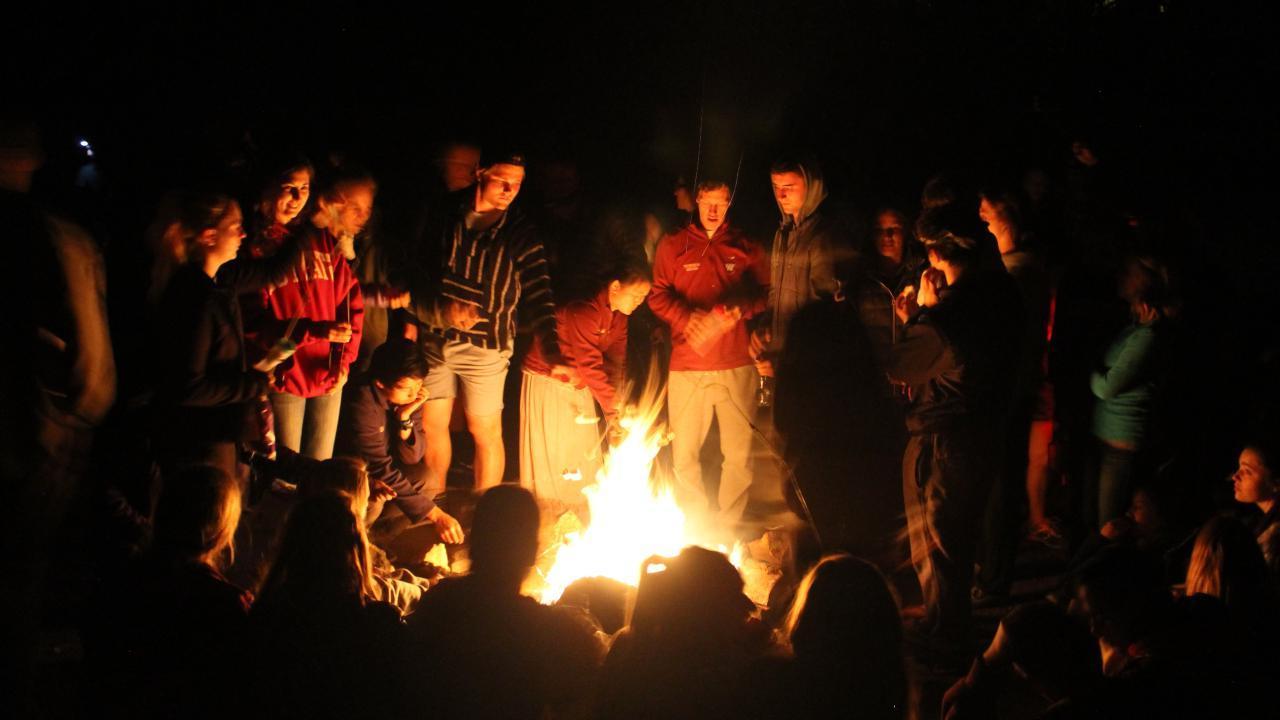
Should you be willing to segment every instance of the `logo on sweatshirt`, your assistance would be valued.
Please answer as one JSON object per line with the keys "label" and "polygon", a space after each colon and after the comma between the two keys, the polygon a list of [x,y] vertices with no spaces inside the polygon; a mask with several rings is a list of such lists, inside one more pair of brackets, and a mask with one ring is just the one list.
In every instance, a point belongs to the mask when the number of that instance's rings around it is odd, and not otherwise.
{"label": "logo on sweatshirt", "polygon": [[691,263],[687,263],[683,265],[683,269],[688,272],[692,272],[698,270],[702,264],[699,262],[693,262]]}
{"label": "logo on sweatshirt", "polygon": [[729,260],[724,263],[725,268],[728,273],[733,273],[736,266],[736,258],[729,258]]}

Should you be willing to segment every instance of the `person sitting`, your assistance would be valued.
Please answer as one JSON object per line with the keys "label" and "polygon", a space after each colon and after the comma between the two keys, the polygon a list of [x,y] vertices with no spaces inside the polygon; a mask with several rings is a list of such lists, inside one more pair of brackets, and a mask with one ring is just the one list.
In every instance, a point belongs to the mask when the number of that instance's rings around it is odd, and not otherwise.
{"label": "person sitting", "polygon": [[908,717],[908,680],[903,656],[902,627],[897,600],[880,571],[868,562],[849,555],[841,554],[826,556],[808,572],[799,588],[782,633],[793,659],[773,674],[775,680],[758,683],[771,689],[772,701],[752,704],[761,717],[824,717],[837,710],[840,716],[898,719]]}
{"label": "person sitting", "polygon": [[238,484],[220,468],[193,464],[167,473],[155,513],[152,545],[135,568],[108,593],[86,636],[86,663],[96,669],[87,676],[99,687],[87,696],[97,696],[121,716],[168,717],[212,715],[226,707],[227,697],[206,691],[229,683],[233,650],[243,637],[252,596],[224,579],[221,570],[231,552],[241,510],[241,494]]}
{"label": "person sitting", "polygon": [[[250,677],[247,711],[264,716],[362,716],[391,711],[398,697],[395,671],[400,667],[403,625],[399,610],[377,599],[364,527],[351,507],[351,499],[334,493],[303,499],[292,509],[278,552],[250,616],[252,639],[246,654]],[[387,688],[389,692],[353,692],[353,688],[368,689]]]}
{"label": "person sitting", "polygon": [[373,493],[365,520],[375,544],[386,545],[407,528],[433,522],[441,539],[452,544],[463,542],[462,525],[433,502],[433,496],[445,488],[426,486],[428,476],[423,462],[426,444],[422,408],[428,397],[422,381],[428,372],[426,358],[416,341],[393,339],[375,349],[368,375],[350,386],[345,393],[338,431],[336,455],[360,458],[365,463]]}
{"label": "person sitting", "polygon": [[1234,493],[1234,499],[1238,502],[1253,506],[1243,520],[1252,532],[1262,552],[1273,581],[1280,581],[1280,504],[1280,481],[1271,470],[1277,456],[1267,443],[1253,442],[1241,451],[1236,472],[1231,477]]}
{"label": "person sitting", "polygon": [[1098,693],[1072,703],[1071,711],[1053,717],[1131,717],[1136,715],[1192,717],[1245,716],[1223,711],[1230,706],[1228,670],[1219,661],[1221,655],[1205,648],[1205,641],[1214,636],[1215,629],[1197,621],[1175,603],[1161,575],[1159,565],[1132,548],[1116,547],[1103,553],[1079,573],[1074,606],[1087,620],[1092,633],[1098,640],[1105,681]]}
{"label": "person sitting", "polygon": [[470,541],[471,572],[467,575],[446,579],[429,592],[409,621],[411,664],[415,677],[428,678],[448,691],[433,698],[433,711],[443,718],[541,718],[550,710],[581,709],[589,698],[605,650],[594,629],[576,607],[545,607],[519,591],[537,556],[540,512],[531,492],[506,483],[485,491],[476,507]]}
{"label": "person sitting", "polygon": [[690,718],[727,717],[735,713],[743,695],[745,672],[770,647],[763,626],[752,619],[753,604],[743,593],[743,579],[723,554],[698,547],[686,547],[676,558],[651,558],[641,581],[629,626],[617,636],[605,664],[597,708],[600,718]]}
{"label": "person sitting", "polygon": [[[366,514],[372,502],[380,504],[392,496],[392,491],[385,485],[379,483],[373,490],[364,461],[354,458],[339,456],[319,463],[303,477],[298,487],[298,501],[327,494],[336,494],[350,501],[352,511],[366,525]],[[417,576],[407,568],[394,568],[380,548],[370,543],[371,565],[375,598],[395,606],[406,618],[414,612],[424,593],[431,587],[430,578]]]}
{"label": "person sitting", "polygon": [[1269,658],[1277,636],[1276,612],[1280,607],[1276,589],[1261,552],[1248,528],[1237,519],[1221,514],[1207,521],[1197,534],[1186,576],[1184,608],[1190,615],[1195,627],[1204,630],[1205,640],[1200,644],[1202,648],[1219,650],[1220,666],[1230,668],[1226,674],[1237,687],[1258,693],[1269,681],[1276,668],[1275,661]]}

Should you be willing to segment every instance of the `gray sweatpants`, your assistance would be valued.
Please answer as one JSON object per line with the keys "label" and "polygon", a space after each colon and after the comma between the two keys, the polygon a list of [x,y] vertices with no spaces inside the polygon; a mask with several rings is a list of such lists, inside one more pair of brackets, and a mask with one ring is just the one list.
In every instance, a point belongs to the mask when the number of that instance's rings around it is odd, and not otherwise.
{"label": "gray sweatpants", "polygon": [[713,371],[670,371],[668,393],[669,424],[673,437],[671,442],[677,499],[686,512],[706,514],[709,503],[701,472],[700,453],[713,417],[717,418],[723,459],[719,495],[719,520],[723,527],[739,522],[745,510],[752,479],[751,449],[759,380],[755,367],[750,365],[733,369]]}

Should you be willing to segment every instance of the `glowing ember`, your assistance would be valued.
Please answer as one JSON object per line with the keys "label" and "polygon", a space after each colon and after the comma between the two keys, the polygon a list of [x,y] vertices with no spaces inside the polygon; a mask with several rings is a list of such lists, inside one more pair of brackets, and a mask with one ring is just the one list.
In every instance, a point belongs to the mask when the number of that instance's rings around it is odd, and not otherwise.
{"label": "glowing ember", "polygon": [[[581,578],[606,577],[635,587],[639,582],[643,562],[653,555],[672,556],[688,545],[699,545],[727,553],[727,548],[696,535],[669,487],[655,488],[651,482],[652,461],[668,438],[657,420],[666,389],[652,379],[639,405],[622,420],[624,437],[606,456],[593,484],[582,489],[590,510],[590,525],[581,530],[578,519],[569,512],[556,523],[553,545],[543,556],[554,555],[554,561],[545,573],[539,572],[542,587],[533,589],[543,603],[554,603],[571,583]],[[747,575],[747,593],[754,600],[763,605],[776,574],[761,570],[761,563],[753,558],[745,545],[736,546],[729,559]]]}

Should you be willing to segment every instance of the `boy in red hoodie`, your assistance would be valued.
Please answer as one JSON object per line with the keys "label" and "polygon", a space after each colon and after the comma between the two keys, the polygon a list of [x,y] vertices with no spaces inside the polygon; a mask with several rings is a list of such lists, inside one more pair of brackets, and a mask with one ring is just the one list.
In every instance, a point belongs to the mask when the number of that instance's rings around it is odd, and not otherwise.
{"label": "boy in red hoodie", "polygon": [[759,378],[748,350],[749,336],[746,322],[765,310],[768,297],[769,268],[762,248],[726,222],[731,197],[727,183],[707,180],[699,184],[696,197],[697,219],[681,230],[662,239],[656,251],[650,308],[671,327],[672,345],[668,391],[674,469],[679,500],[686,511],[704,512],[709,504],[703,484],[699,455],[714,416],[718,422],[723,461],[719,497],[720,523],[725,529],[739,521],[746,507],[752,474],[750,450]]}

